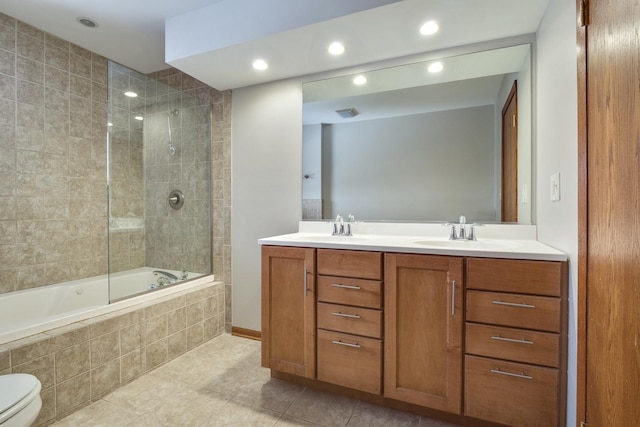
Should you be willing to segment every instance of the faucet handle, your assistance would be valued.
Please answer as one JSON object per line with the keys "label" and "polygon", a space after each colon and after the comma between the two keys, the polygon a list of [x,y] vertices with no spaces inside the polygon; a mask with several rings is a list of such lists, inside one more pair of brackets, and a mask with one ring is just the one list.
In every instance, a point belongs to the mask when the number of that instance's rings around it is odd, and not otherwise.
{"label": "faucet handle", "polygon": [[355,217],[354,215],[350,213],[348,216],[348,221],[351,222],[355,222]]}
{"label": "faucet handle", "polygon": [[342,216],[339,214],[337,214],[335,221],[336,222],[342,222],[343,220]]}
{"label": "faucet handle", "polygon": [[458,238],[456,231],[456,224],[448,223],[444,225],[449,225],[451,226],[450,237],[449,235],[449,240],[457,240]]}

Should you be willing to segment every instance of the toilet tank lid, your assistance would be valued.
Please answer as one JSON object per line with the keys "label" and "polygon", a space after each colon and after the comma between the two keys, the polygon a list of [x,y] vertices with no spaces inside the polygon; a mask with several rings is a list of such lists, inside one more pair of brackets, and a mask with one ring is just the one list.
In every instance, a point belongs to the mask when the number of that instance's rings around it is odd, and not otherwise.
{"label": "toilet tank lid", "polygon": [[0,375],[0,415],[18,403],[39,387],[40,384],[38,380],[35,376],[28,374],[10,374],[6,375]]}

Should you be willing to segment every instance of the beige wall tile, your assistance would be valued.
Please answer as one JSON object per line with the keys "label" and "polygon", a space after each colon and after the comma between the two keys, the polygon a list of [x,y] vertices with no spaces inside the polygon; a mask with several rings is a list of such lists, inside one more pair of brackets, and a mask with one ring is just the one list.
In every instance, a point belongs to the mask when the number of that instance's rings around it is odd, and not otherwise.
{"label": "beige wall tile", "polygon": [[119,358],[118,358],[97,368],[91,370],[91,396],[94,401],[108,392],[119,386],[120,382],[120,371],[121,367]]}
{"label": "beige wall tile", "polygon": [[168,339],[168,360],[172,359],[183,353],[187,350],[187,337],[186,330],[183,329],[179,332],[169,336]]}
{"label": "beige wall tile", "polygon": [[58,419],[70,413],[77,408],[87,405],[90,401],[91,386],[90,377],[90,372],[87,372],[66,381],[56,385],[56,412]]}
{"label": "beige wall tile", "polygon": [[55,353],[55,363],[56,381],[61,382],[71,378],[79,374],[89,371],[90,367],[90,356],[89,341],[84,342],[64,349]]}
{"label": "beige wall tile", "polygon": [[170,335],[182,330],[186,329],[186,307],[182,307],[176,310],[168,312],[167,316],[168,328],[167,333]]}
{"label": "beige wall tile", "polygon": [[204,338],[203,323],[199,323],[187,328],[187,349],[191,349],[202,343]]}
{"label": "beige wall tile", "polygon": [[166,338],[168,334],[167,315],[165,314],[160,316],[159,316],[146,320],[145,325],[146,332],[145,333],[145,339],[146,343],[152,343],[162,339]]}
{"label": "beige wall tile", "polygon": [[123,384],[137,377],[146,371],[146,364],[145,349],[137,349],[127,354],[124,354],[121,358],[121,381]]}
{"label": "beige wall tile", "polygon": [[91,351],[91,367],[94,368],[98,367],[120,356],[120,336],[118,331],[102,335],[96,338],[91,339],[90,343]]}
{"label": "beige wall tile", "polygon": [[139,323],[120,329],[121,353],[123,355],[139,349],[143,347],[145,343],[145,331],[143,323]]}
{"label": "beige wall tile", "polygon": [[203,318],[203,313],[204,301],[200,301],[190,305],[186,307],[187,321],[187,327],[189,327],[202,322]]}
{"label": "beige wall tile", "polygon": [[147,369],[151,369],[167,361],[168,357],[168,342],[166,338],[147,345],[146,348],[146,365]]}
{"label": "beige wall tile", "polygon": [[50,388],[41,390],[40,394],[42,401],[42,406],[39,413],[34,425],[38,426],[46,424],[51,421],[55,419],[56,415],[56,405],[55,386]]}
{"label": "beige wall tile", "polygon": [[54,354],[50,354],[45,356],[22,364],[14,365],[12,369],[12,373],[25,373],[33,375],[41,382],[43,388],[48,388],[54,385],[55,378],[54,369]]}

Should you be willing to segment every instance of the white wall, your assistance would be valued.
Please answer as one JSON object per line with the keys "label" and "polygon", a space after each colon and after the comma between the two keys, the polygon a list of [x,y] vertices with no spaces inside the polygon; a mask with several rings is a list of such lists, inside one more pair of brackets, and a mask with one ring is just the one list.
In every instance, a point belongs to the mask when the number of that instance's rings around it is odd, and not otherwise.
{"label": "white wall", "polygon": [[232,108],[232,194],[233,202],[232,225],[232,326],[255,330],[261,330],[260,309],[260,248],[256,239],[297,231],[297,224],[301,217],[301,184],[302,94],[300,82],[285,81],[234,90]]}
{"label": "white wall", "polygon": [[[577,188],[577,87],[575,3],[570,1],[555,1],[551,0],[538,33],[536,55],[536,125],[535,142],[537,186],[536,209],[539,240],[569,254],[570,258],[569,321],[569,353],[567,417],[567,426],[576,426],[576,391],[577,337],[576,333],[577,317],[577,248],[578,236],[577,221],[578,215]],[[550,174],[560,171],[561,201],[550,202]]]}
{"label": "white wall", "polygon": [[322,176],[323,218],[333,218],[339,213],[345,217],[350,212],[359,220],[455,221],[462,213],[471,221],[485,222],[498,220],[494,200],[497,190],[494,185],[494,105],[329,125],[324,125],[322,147]]}

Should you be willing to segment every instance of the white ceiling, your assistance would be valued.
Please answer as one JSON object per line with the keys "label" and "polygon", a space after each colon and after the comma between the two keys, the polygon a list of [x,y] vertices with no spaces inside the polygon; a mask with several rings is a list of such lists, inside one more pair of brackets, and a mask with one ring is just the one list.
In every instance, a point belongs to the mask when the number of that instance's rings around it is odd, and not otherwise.
{"label": "white ceiling", "polygon": [[[165,20],[178,23],[167,44],[173,46],[170,61],[172,65],[219,89],[235,88],[295,76],[343,68],[365,63],[483,41],[535,32],[549,0],[374,0],[370,4],[393,3],[352,14],[354,2],[367,4],[361,0],[295,0],[226,0],[0,0],[0,11],[141,72],[146,73],[166,68],[165,57]],[[322,13],[321,23],[299,19],[292,4],[303,11],[305,7],[318,6],[332,4],[330,13]],[[255,37],[238,37],[243,41],[227,46],[216,46],[214,42],[234,31],[247,33],[247,28],[257,28]],[[440,21],[441,32],[427,39],[417,32],[420,26],[427,18]],[[339,59],[326,54],[326,46],[335,39],[344,40],[347,50]],[[258,73],[249,66],[257,54],[270,61],[270,67],[265,73]],[[80,16],[92,18],[100,24],[96,30],[80,26],[75,19]],[[264,14],[264,4],[268,5],[277,13]],[[341,3],[347,8],[342,17]],[[324,15],[337,17],[324,20]]]}

